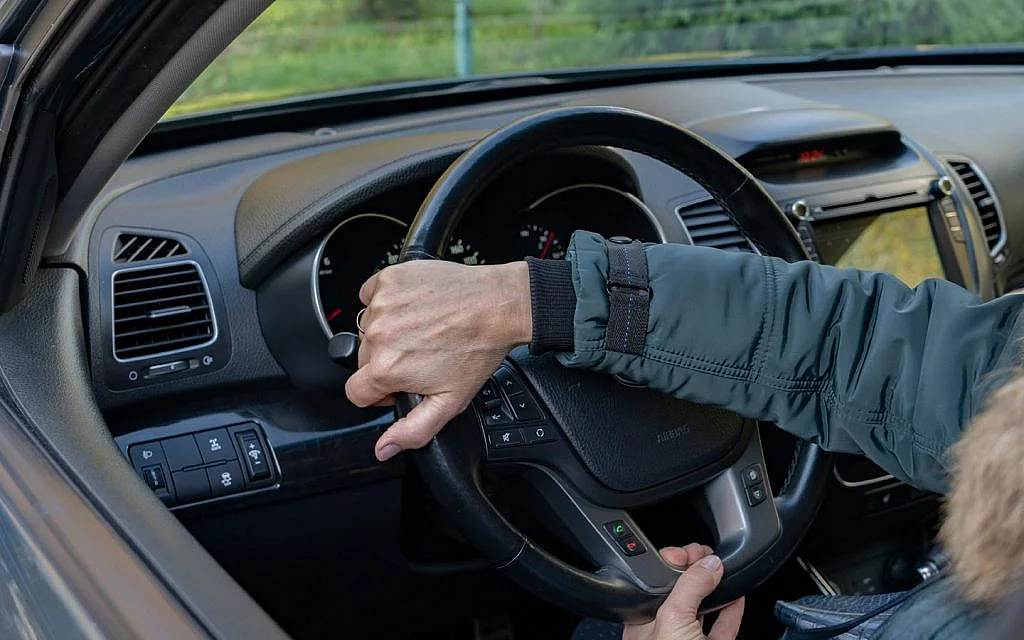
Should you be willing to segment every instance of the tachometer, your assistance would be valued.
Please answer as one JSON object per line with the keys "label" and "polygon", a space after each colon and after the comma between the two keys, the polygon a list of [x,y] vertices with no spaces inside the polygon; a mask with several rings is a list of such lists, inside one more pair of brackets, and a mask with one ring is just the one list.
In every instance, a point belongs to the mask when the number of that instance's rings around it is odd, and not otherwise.
{"label": "tachometer", "polygon": [[518,255],[524,257],[531,256],[543,259],[561,259],[565,257],[565,250],[560,240],[553,231],[539,224],[528,223],[523,225],[519,232],[519,248]]}
{"label": "tachometer", "polygon": [[398,219],[381,214],[369,213],[351,217],[342,222],[329,233],[319,248],[313,281],[314,300],[319,319],[325,331],[330,335],[345,331],[356,331],[355,318],[361,306],[358,295],[360,287],[372,274],[397,261],[405,237],[407,225]]}

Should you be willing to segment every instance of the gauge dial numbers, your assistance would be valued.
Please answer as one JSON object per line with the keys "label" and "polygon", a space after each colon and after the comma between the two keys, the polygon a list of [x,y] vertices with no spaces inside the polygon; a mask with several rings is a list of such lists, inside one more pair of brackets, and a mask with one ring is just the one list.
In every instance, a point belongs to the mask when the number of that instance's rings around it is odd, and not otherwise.
{"label": "gauge dial numbers", "polygon": [[374,213],[356,215],[343,221],[326,236],[317,251],[313,277],[314,304],[322,327],[328,335],[356,330],[355,318],[360,308],[359,291],[363,283],[372,275],[385,267],[398,261],[407,228],[405,223],[393,217]]}
{"label": "gauge dial numbers", "polygon": [[487,263],[486,259],[471,245],[460,237],[456,237],[451,239],[448,247],[445,253],[445,259],[451,261],[460,263],[471,266],[482,265]]}
{"label": "gauge dial numbers", "polygon": [[519,232],[519,249],[518,253],[524,257],[532,256],[542,259],[563,259],[565,255],[565,250],[561,241],[553,231],[539,224],[527,223],[522,226]]}
{"label": "gauge dial numbers", "polygon": [[[316,253],[312,281],[314,304],[319,321],[327,336],[333,336],[339,332],[356,332],[356,315],[362,307],[359,298],[359,291],[363,283],[376,272],[399,262],[408,226],[405,222],[390,216],[374,213],[366,213],[347,218],[326,235]],[[479,251],[459,237],[450,241],[445,253],[445,259],[468,265],[486,264],[486,261]]]}

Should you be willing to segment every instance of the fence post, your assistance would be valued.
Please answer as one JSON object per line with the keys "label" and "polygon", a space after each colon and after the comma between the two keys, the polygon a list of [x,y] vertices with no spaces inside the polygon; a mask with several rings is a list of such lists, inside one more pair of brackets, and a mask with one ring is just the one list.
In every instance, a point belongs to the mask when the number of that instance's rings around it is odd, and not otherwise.
{"label": "fence post", "polygon": [[457,75],[461,77],[471,76],[473,72],[473,65],[471,0],[455,0],[454,15],[455,61]]}

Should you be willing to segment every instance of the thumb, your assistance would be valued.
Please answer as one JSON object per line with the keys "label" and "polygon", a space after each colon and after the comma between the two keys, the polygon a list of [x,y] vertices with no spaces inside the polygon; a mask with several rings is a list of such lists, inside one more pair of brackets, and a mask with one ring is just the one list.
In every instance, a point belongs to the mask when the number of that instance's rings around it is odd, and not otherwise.
{"label": "thumb", "polygon": [[723,574],[723,566],[721,561],[716,555],[708,555],[689,567],[678,579],[672,591],[662,606],[662,612],[673,621],[685,624],[691,623],[696,619],[699,607],[703,599],[712,593],[721,581]]}
{"label": "thumb", "polygon": [[382,434],[375,445],[375,455],[382,462],[392,457],[403,450],[420,448],[424,446],[451,420],[461,412],[462,408],[445,395],[427,396],[407,415],[397,421]]}

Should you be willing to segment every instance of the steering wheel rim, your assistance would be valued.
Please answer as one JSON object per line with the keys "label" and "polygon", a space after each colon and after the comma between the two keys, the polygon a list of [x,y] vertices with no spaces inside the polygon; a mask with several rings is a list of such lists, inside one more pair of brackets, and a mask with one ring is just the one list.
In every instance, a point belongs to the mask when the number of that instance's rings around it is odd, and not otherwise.
{"label": "steering wheel rim", "polygon": [[[674,124],[637,111],[613,107],[576,107],[554,109],[529,116],[493,132],[459,157],[437,181],[411,224],[401,256],[402,261],[440,257],[457,223],[473,201],[504,168],[534,154],[578,146],[608,146],[637,152],[668,164],[702,185],[748,239],[763,253],[792,261],[809,259],[799,237],[779,207],[744,168],[706,140]],[[452,425],[413,456],[436,498],[470,542],[495,565],[538,596],[583,615],[633,622],[649,621],[668,592],[665,586],[647,588],[642,581],[627,579],[614,570],[587,571],[571,566],[534,544],[502,515],[481,489],[479,430]],[[726,574],[718,589],[703,604],[704,611],[719,607],[759,585],[792,553],[816,514],[831,466],[831,456],[815,445],[799,442],[784,485],[772,503],[780,526],[777,537],[752,560],[735,567],[726,560]],[[407,413],[420,398],[402,393],[397,399],[399,414]],[[763,461],[756,429],[749,448]]]}

